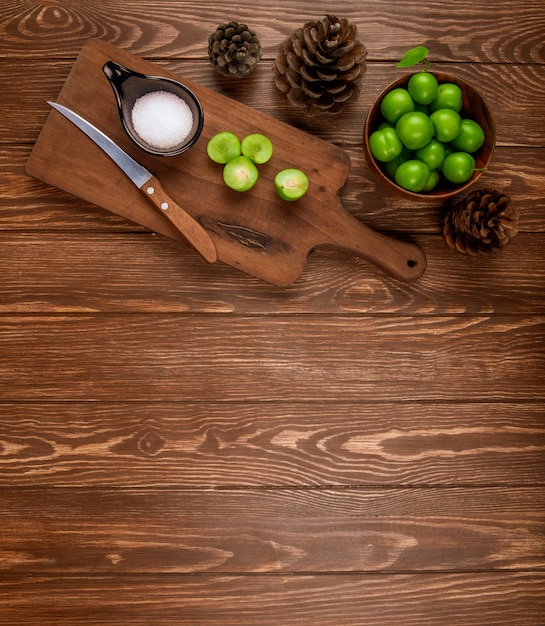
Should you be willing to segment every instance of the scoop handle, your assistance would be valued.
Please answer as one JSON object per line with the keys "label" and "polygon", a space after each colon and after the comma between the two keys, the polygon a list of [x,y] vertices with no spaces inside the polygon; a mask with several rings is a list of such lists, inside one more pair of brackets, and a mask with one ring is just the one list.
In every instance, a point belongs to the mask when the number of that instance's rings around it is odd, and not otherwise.
{"label": "scoop handle", "polygon": [[380,233],[368,227],[344,209],[339,201],[339,210],[335,211],[335,219],[330,221],[327,227],[328,241],[324,243],[350,251],[367,260],[398,280],[409,282],[416,280],[423,274],[426,268],[426,257],[420,248],[414,244],[398,240]]}
{"label": "scoop handle", "polygon": [[171,198],[164,189],[157,177],[152,176],[140,189],[151,201],[158,210],[170,220],[170,221],[191,245],[197,250],[206,261],[213,263],[217,261],[217,249],[212,239],[205,228]]}

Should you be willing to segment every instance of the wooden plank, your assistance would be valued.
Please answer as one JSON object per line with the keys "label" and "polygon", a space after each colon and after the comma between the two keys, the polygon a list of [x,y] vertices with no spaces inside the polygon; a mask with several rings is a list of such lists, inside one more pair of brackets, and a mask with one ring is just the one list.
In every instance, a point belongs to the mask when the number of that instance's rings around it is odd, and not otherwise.
{"label": "wooden plank", "polygon": [[542,626],[545,609],[545,574],[541,572],[502,572],[498,573],[429,574],[331,575],[309,576],[298,575],[222,576],[145,575],[140,576],[104,575],[91,577],[67,576],[47,576],[3,577],[0,587],[0,624],[7,626],[34,626],[38,622],[44,626],[80,626],[85,623],[104,624],[111,626],[187,625],[264,626],[278,623],[303,626],[378,626],[435,626],[441,623],[457,626],[503,626],[506,622],[524,626]]}
{"label": "wooden plank", "polygon": [[[6,205],[0,214],[0,224],[3,230],[65,230],[82,230],[86,232],[148,232],[144,228],[30,177],[23,169],[28,154],[26,150],[5,150],[0,156],[0,170],[5,176],[5,184],[0,183],[0,197]],[[354,215],[377,230],[394,233],[416,233],[440,234],[441,214],[447,207],[428,203],[408,203],[396,195],[384,196],[379,194],[380,187],[367,170],[361,151],[349,150],[352,163],[351,175],[341,193],[342,204]],[[509,195],[521,210],[519,226],[520,232],[543,232],[542,203],[541,155],[538,149],[505,149],[496,150],[496,171],[490,171],[476,188],[493,187]],[[515,168],[513,161],[519,163]]]}
{"label": "wooden plank", "polygon": [[[369,62],[359,98],[338,115],[309,118],[292,107],[274,85],[271,61],[261,61],[255,74],[246,82],[222,80],[205,60],[158,60],[157,66],[188,78],[207,88],[239,101],[253,108],[343,147],[361,146],[364,122],[370,107],[383,89],[393,81],[411,70],[395,69],[395,62]],[[545,131],[539,113],[545,106],[545,95],[541,87],[545,79],[545,65],[529,65],[485,64],[452,62],[454,63],[434,63],[434,69],[458,75],[480,91],[494,113],[497,129],[497,145],[542,147],[545,138]],[[3,114],[0,120],[0,143],[35,142],[49,112],[46,101],[56,99],[73,65],[73,61],[45,61],[25,60],[17,64],[29,80],[18,82],[14,88],[3,94]],[[0,84],[9,84],[12,80],[13,62],[0,59]]]}
{"label": "wooden plank", "polygon": [[56,230],[97,230],[104,232],[115,230],[138,232],[150,232],[110,212],[90,204],[33,178],[25,170],[32,146],[13,145],[8,147],[0,145],[0,201],[2,209],[0,213],[0,226],[2,230],[36,230],[42,232]]}
{"label": "wooden plank", "polygon": [[336,251],[322,250],[311,255],[303,276],[289,288],[274,288],[257,279],[253,279],[223,264],[208,266],[186,245],[159,236],[109,233],[32,233],[0,233],[0,265],[3,269],[0,308],[1,313],[64,313],[109,312],[268,314],[289,313],[343,314],[364,313],[441,314],[461,313],[540,314],[545,308],[545,235],[521,234],[501,252],[478,258],[463,257],[451,251],[439,236],[418,237],[414,240],[425,251],[428,261],[427,273],[409,289],[360,258]]}
{"label": "wooden plank", "polygon": [[[149,232],[144,228],[30,177],[24,169],[32,146],[0,146],[0,228],[5,231],[20,230],[27,231],[77,231],[106,233],[113,232]],[[347,149],[352,165],[348,181],[341,191],[341,200],[344,207],[364,223],[377,230],[394,234],[415,233],[440,234],[441,214],[447,208],[430,202],[408,202],[396,194],[386,194],[368,170],[361,147]],[[484,176],[475,188],[492,187],[510,196],[520,209],[520,232],[544,232],[542,159],[541,148],[496,148],[492,169]],[[433,268],[428,266],[427,273]]]}
{"label": "wooden plank", "polygon": [[545,482],[545,432],[543,404],[530,403],[383,403],[190,403],[124,403],[51,402],[0,404],[0,487],[49,485],[70,487],[141,486],[198,488],[279,486],[384,485],[542,486]]}
{"label": "wooden plank", "polygon": [[[47,57],[73,57],[86,39],[100,33],[103,38],[136,54],[162,58],[173,56],[201,56],[205,54],[208,35],[220,24],[232,17],[248,23],[257,29],[267,57],[272,57],[280,41],[307,21],[331,11],[331,3],[321,0],[314,2],[311,9],[302,10],[298,3],[292,3],[291,9],[272,13],[266,5],[258,6],[251,0],[240,0],[236,6],[236,15],[227,17],[215,7],[171,0],[158,4],[149,0],[128,2],[91,0],[79,9],[79,5],[35,7],[31,4],[10,2],[4,9],[2,19],[4,34],[0,47],[0,56]],[[510,0],[499,0],[492,5],[488,1],[453,0],[448,3],[421,4],[397,3],[390,9],[380,0],[368,0],[362,13],[361,2],[343,2],[341,14],[355,23],[372,59],[399,59],[412,43],[424,43],[434,50],[434,57],[443,60],[509,62],[542,62],[542,34],[545,27],[541,3],[528,0],[517,3],[516,12]]]}
{"label": "wooden plank", "polygon": [[381,572],[412,573],[425,571],[476,572],[486,570],[543,569],[545,565],[544,518],[545,488],[508,488],[440,489],[428,487],[419,489],[370,489],[181,490],[148,488],[122,489],[38,489],[2,490],[2,571],[17,573],[71,573],[106,574],[115,569],[116,573],[272,573]]}
{"label": "wooden plank", "polygon": [[544,319],[536,316],[424,317],[381,316],[365,318],[344,318],[307,316],[251,317],[193,316],[129,314],[125,315],[35,316],[0,317],[0,400],[76,400],[293,401],[343,400],[364,402],[384,400],[507,401],[544,399]]}

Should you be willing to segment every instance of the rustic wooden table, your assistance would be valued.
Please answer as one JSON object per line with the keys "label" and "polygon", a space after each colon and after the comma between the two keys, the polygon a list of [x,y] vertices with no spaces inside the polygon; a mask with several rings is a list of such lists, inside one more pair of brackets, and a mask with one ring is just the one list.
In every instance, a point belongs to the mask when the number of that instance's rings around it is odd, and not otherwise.
{"label": "rustic wooden table", "polygon": [[[545,8],[542,0],[455,0],[426,3],[378,0],[344,2],[334,10],[355,24],[369,54],[361,97],[336,117],[306,118],[277,96],[271,69],[278,43],[309,20],[331,11],[331,3],[282,1],[262,6],[251,0],[205,4],[186,0],[2,1],[0,8],[0,263],[0,625],[300,624],[304,625],[543,624],[545,619],[545,426],[544,422],[545,184]],[[375,230],[420,245],[429,262],[424,276],[412,284],[397,281],[359,257],[333,250],[314,251],[301,278],[290,287],[276,287],[223,264],[207,265],[193,250],[28,176],[25,166],[48,113],[46,102],[57,97],[85,41],[98,38],[343,148],[353,167],[340,196],[347,211]],[[504,250],[487,257],[469,258],[453,253],[442,240],[440,223],[445,206],[404,200],[380,188],[367,167],[362,150],[362,129],[368,109],[383,88],[401,74],[394,64],[408,47],[426,44],[436,68],[458,74],[482,91],[497,118],[497,147],[491,168],[475,186],[502,190],[520,209],[520,233]],[[242,81],[222,80],[207,63],[207,36],[230,18],[248,23],[259,35],[265,52],[256,72]]]}

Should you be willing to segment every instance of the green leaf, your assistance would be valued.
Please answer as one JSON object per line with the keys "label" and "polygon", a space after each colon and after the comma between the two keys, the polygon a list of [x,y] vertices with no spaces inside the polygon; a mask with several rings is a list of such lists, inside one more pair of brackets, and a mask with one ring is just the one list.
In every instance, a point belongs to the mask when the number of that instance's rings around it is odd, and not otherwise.
{"label": "green leaf", "polygon": [[403,68],[412,66],[425,61],[429,52],[427,48],[423,46],[416,46],[406,52],[404,56],[396,65],[397,68]]}

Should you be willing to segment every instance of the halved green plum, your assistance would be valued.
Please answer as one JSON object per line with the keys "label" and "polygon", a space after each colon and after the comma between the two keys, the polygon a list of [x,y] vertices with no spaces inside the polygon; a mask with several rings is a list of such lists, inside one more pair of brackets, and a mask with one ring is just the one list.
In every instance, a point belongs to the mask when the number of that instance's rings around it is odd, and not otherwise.
{"label": "halved green plum", "polygon": [[270,139],[264,135],[258,133],[254,133],[244,137],[241,143],[241,151],[243,155],[249,157],[255,164],[264,164],[270,159],[273,153],[273,145]]}
{"label": "halved green plum", "polygon": [[223,179],[228,186],[233,189],[241,192],[249,190],[254,186],[258,179],[259,174],[256,166],[251,159],[246,156],[242,155],[230,160],[225,166],[223,172]]}
{"label": "halved green plum", "polygon": [[294,168],[288,168],[278,173],[275,178],[275,185],[278,195],[283,199],[289,201],[294,201],[304,196],[308,189],[309,185],[309,180],[305,173],[298,169]]}
{"label": "halved green plum", "polygon": [[210,159],[217,163],[224,164],[241,155],[241,143],[238,137],[232,132],[223,131],[223,132],[218,133],[210,139],[207,145],[207,153]]}

